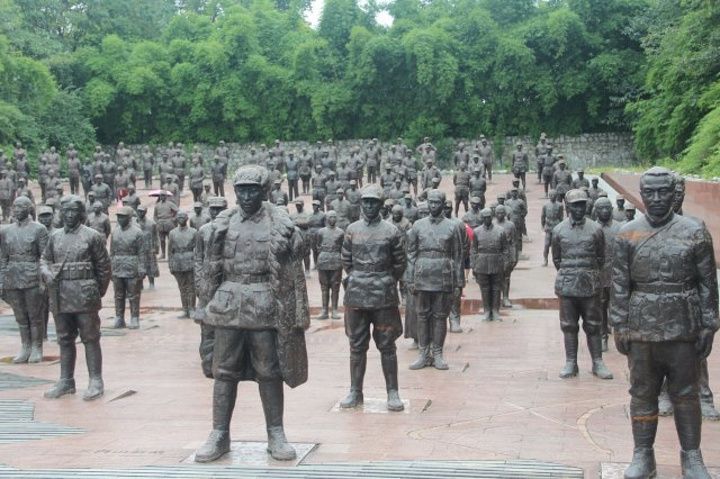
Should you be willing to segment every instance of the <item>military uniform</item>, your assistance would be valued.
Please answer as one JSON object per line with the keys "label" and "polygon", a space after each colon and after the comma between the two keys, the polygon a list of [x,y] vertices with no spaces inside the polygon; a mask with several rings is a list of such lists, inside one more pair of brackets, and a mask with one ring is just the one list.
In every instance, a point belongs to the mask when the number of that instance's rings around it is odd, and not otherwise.
{"label": "military uniform", "polygon": [[105,239],[109,238],[111,234],[111,224],[109,218],[105,213],[101,212],[97,215],[94,211],[93,213],[89,214],[86,221],[86,225],[101,234],[102,234]]}
{"label": "military uniform", "polygon": [[339,318],[338,312],[339,293],[342,276],[341,250],[344,236],[344,231],[339,225],[334,227],[326,226],[317,231],[316,238],[318,252],[317,265],[322,297],[322,308],[321,319],[327,319],[328,315],[328,308],[331,298],[332,302],[332,315],[333,319]]}
{"label": "military uniform", "polygon": [[527,153],[521,150],[517,150],[512,153],[512,164],[511,171],[515,177],[521,180],[523,189],[525,189],[526,183],[526,174],[529,168],[529,161]]}
{"label": "military uniform", "polygon": [[173,203],[167,200],[163,201],[158,200],[154,208],[153,218],[157,225],[160,242],[160,247],[161,259],[165,258],[166,248],[166,239],[169,233],[175,226],[175,218],[177,211],[177,206]]}
{"label": "military uniform", "polygon": [[453,183],[455,186],[455,215],[458,215],[460,203],[462,203],[466,213],[468,210],[470,187],[471,174],[465,170],[461,170],[456,172],[453,179]]}
{"label": "military uniform", "polygon": [[545,239],[543,253],[544,261],[547,266],[549,253],[551,247],[554,228],[565,218],[563,204],[557,201],[549,202],[544,205],[541,212],[541,225],[545,233]]}
{"label": "military uniform", "polygon": [[287,174],[286,176],[288,183],[289,200],[291,201],[299,196],[298,182],[299,178],[299,168],[300,164],[298,159],[295,158],[291,153],[285,163]]}
{"label": "military uniform", "polygon": [[[113,230],[111,237],[110,252],[116,316],[115,327],[119,328],[126,327],[124,318],[126,299],[130,307],[130,329],[139,329],[140,300],[142,280],[146,273],[145,269],[146,265],[145,261],[147,254],[144,237],[140,228],[131,223],[125,229],[119,225]],[[132,215],[132,210],[128,207],[119,209],[118,214]]]}
{"label": "military uniform", "polygon": [[195,164],[190,168],[189,175],[189,186],[191,191],[193,195],[193,202],[196,202],[200,200],[200,196],[203,190],[203,184],[205,176],[203,167],[199,164]]}
{"label": "military uniform", "polygon": [[95,194],[95,200],[101,202],[103,206],[103,210],[107,215],[108,209],[113,199],[112,191],[108,184],[101,182],[100,184],[96,183],[91,187],[91,191]]}
{"label": "military uniform", "polygon": [[[504,274],[506,257],[511,246],[503,227],[491,223],[488,227],[482,224],[474,229],[474,239],[471,250],[471,264],[473,273],[480,288],[481,292],[486,321],[501,320],[499,311],[501,295],[504,285]],[[484,210],[483,215],[491,215],[490,210]]]}
{"label": "military uniform", "polygon": [[525,224],[525,220],[527,213],[527,206],[525,202],[519,198],[508,197],[505,202],[505,206],[510,209],[511,213],[509,218],[514,224],[516,228],[516,243],[515,245],[519,255],[522,250],[522,234],[526,229]]}
{"label": "military uniform", "polygon": [[194,309],[196,297],[195,290],[195,285],[193,276],[194,266],[194,249],[196,242],[197,229],[190,227],[177,226],[168,234],[168,264],[170,273],[174,276],[178,284],[181,302],[185,317],[189,317]]}
{"label": "military uniform", "polygon": [[308,233],[315,269],[317,269],[317,265],[319,249],[317,243],[317,233],[321,228],[325,226],[326,218],[325,213],[318,211],[309,215],[308,222]]}
{"label": "military uniform", "polygon": [[610,218],[607,223],[599,222],[605,239],[605,248],[604,263],[602,267],[600,278],[601,287],[602,321],[603,350],[607,351],[607,340],[609,335],[608,312],[612,282],[612,264],[615,253],[615,239],[619,230],[621,225]]}
{"label": "military uniform", "polygon": [[[3,299],[11,305],[19,329],[22,346],[21,352],[13,359],[13,363],[38,362],[42,361],[42,346],[45,328],[43,310],[45,294],[40,285],[39,265],[41,256],[48,241],[48,233],[44,226],[34,221],[29,217],[13,223],[0,229],[0,277],[2,281],[0,290]],[[23,203],[30,203],[26,199]]]}
{"label": "military uniform", "polygon": [[136,223],[143,233],[143,238],[145,245],[145,250],[144,266],[145,274],[149,279],[152,285],[154,282],[154,278],[159,277],[159,271],[157,259],[157,255],[159,251],[159,240],[157,224],[152,220],[146,217],[136,219]]}
{"label": "military uniform", "polygon": [[0,180],[0,206],[2,209],[2,218],[3,222],[7,222],[12,212],[12,206],[15,194],[15,187],[12,180],[4,173],[3,176]]}

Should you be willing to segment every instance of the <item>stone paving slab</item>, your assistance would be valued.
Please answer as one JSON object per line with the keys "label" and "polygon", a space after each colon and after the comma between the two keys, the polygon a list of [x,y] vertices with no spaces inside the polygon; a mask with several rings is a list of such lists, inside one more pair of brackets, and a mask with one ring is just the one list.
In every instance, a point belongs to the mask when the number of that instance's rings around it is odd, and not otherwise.
{"label": "stone paving slab", "polygon": [[[623,479],[623,474],[625,469],[628,465],[628,463],[601,463],[601,470],[600,479]],[[658,466],[657,479],[682,479],[681,471],[679,466]],[[720,479],[720,468],[708,468],[708,472],[713,479]]]}

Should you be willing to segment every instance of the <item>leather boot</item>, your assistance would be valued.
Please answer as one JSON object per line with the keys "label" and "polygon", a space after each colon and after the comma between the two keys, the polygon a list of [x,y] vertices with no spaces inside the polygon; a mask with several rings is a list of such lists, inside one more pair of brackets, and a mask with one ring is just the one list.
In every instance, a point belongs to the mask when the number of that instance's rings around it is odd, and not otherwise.
{"label": "leather boot", "polygon": [[321,313],[317,319],[321,320],[325,320],[329,319],[328,311],[329,299],[329,289],[324,287],[321,290],[322,308]]}
{"label": "leather boot", "polygon": [[130,311],[131,315],[130,322],[128,328],[131,329],[139,329],[140,302],[140,293],[137,291],[133,298],[129,301],[130,305]]}
{"label": "leather boot", "polygon": [[390,411],[400,411],[404,410],[404,405],[399,396],[397,356],[394,350],[390,352],[381,352],[381,361],[384,378],[385,378],[387,394],[387,409]]}
{"label": "leather boot", "polygon": [[481,297],[483,305],[484,312],[485,314],[483,320],[486,321],[492,321],[492,299],[489,286],[484,286],[480,286],[481,293]]}
{"label": "leather boot", "polygon": [[139,329],[139,317],[137,316],[131,316],[130,321],[128,327],[128,329]]}
{"label": "leather boot", "polygon": [[674,412],[674,419],[680,445],[682,451],[688,451],[699,450],[701,438],[701,427],[702,419],[700,405],[699,401],[683,398],[678,400],[673,400]]}
{"label": "leather boot", "polygon": [[703,419],[712,421],[716,421],[720,420],[720,412],[718,412],[714,405],[714,399],[712,391],[709,386],[709,377],[707,359],[702,359],[700,365],[699,383],[701,411]]}
{"label": "leather boot", "polygon": [[577,376],[579,369],[577,363],[578,341],[578,336],[576,332],[564,332],[564,342],[566,358],[566,362],[564,368],[559,372],[559,377],[564,379]]}
{"label": "leather boot", "polygon": [[349,394],[340,402],[339,406],[342,408],[354,408],[364,403],[363,389],[364,377],[366,369],[367,357],[365,352],[351,352],[350,365],[351,386]]}
{"label": "leather boot", "polygon": [[433,361],[433,365],[436,369],[441,370],[448,370],[449,366],[445,360],[443,356],[443,348],[437,345],[433,345],[432,347]]}
{"label": "leather boot", "polygon": [[606,366],[602,358],[602,351],[601,338],[600,334],[594,334],[587,337],[588,348],[589,348],[593,364],[592,369],[592,374],[601,379],[613,379],[613,375],[610,370]]}
{"label": "leather boot", "polygon": [[603,353],[608,351],[609,350],[608,345],[608,336],[603,334],[601,338],[601,349]]}
{"label": "leather boot", "polygon": [[74,370],[76,358],[76,345],[74,343],[67,345],[60,344],[60,377],[57,383],[49,390],[44,393],[44,397],[50,399],[56,399],[67,394],[75,394],[76,388],[74,378]]}
{"label": "leather boot", "polygon": [[624,474],[624,479],[649,479],[656,476],[656,464],[653,446],[654,445],[658,422],[656,417],[644,415],[637,415],[631,411],[633,415],[632,422],[632,429],[634,444],[634,450],[632,460]]}
{"label": "leather boot", "polygon": [[449,319],[449,332],[452,333],[461,333],[464,331],[463,330],[460,324],[460,317],[458,316],[454,316]]}
{"label": "leather boot", "polygon": [[449,333],[462,333],[462,329],[460,325],[460,320],[461,302],[462,290],[457,296],[453,293],[452,304],[449,317]]}
{"label": "leather boot", "polygon": [[432,324],[433,325],[431,351],[432,351],[433,363],[434,367],[439,370],[447,370],[449,367],[443,356],[443,349],[447,333],[447,322],[444,318],[441,320],[434,318]]}
{"label": "leather boot", "polygon": [[419,345],[418,350],[419,353],[417,358],[409,367],[410,370],[417,370],[425,368],[431,364],[431,358],[429,352],[429,346],[425,346]]}
{"label": "leather boot", "polygon": [[126,327],[124,316],[125,310],[125,301],[116,300],[115,303],[116,317],[115,322],[113,328],[117,329],[121,329]]}
{"label": "leather boot", "polygon": [[27,363],[31,353],[31,338],[30,329],[28,325],[18,325],[20,335],[21,343],[21,349],[19,353],[13,358],[12,362],[15,364]]}
{"label": "leather boot", "polygon": [[504,280],[502,295],[502,306],[506,308],[512,308],[512,304],[509,299],[510,279],[509,281],[509,278]]}
{"label": "leather boot", "polygon": [[194,460],[201,463],[210,462],[217,460],[225,454],[230,451],[230,436],[229,429],[236,398],[237,394],[237,383],[219,380],[214,380],[213,401],[213,429],[205,443],[196,451]]}
{"label": "leather boot", "polygon": [[501,294],[500,285],[496,286],[498,287],[493,288],[491,295],[492,295],[492,299],[491,297],[493,308],[492,315],[492,319],[496,321],[502,321],[500,314],[499,307],[500,309],[500,304]]}
{"label": "leather boot", "polygon": [[85,350],[86,362],[89,375],[89,382],[88,389],[83,393],[83,398],[86,402],[100,398],[104,393],[104,385],[102,377],[102,354],[99,340],[96,341],[85,343]]}
{"label": "leather boot", "polygon": [[681,450],[681,466],[683,479],[711,479],[710,475],[706,469],[700,449],[696,449],[692,450]]}
{"label": "leather boot", "polygon": [[260,395],[266,422],[268,441],[267,451],[273,459],[284,461],[296,459],[296,454],[295,450],[288,442],[285,435],[283,423],[284,395],[283,384],[281,380],[274,380],[260,382],[259,387]]}
{"label": "leather boot", "polygon": [[31,352],[27,362],[31,363],[38,363],[42,361],[43,357],[43,342],[44,328],[42,324],[35,325],[30,325]]}
{"label": "leather boot", "polygon": [[339,287],[332,287],[331,299],[332,303],[332,310],[331,319],[340,319],[341,317],[338,312],[339,292]]}

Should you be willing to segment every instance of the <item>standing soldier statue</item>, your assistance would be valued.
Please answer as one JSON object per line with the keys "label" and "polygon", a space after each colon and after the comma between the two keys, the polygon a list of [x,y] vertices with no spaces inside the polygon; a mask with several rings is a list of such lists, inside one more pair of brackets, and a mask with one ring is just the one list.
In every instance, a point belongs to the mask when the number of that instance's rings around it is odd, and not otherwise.
{"label": "standing soldier statue", "polygon": [[317,265],[322,297],[322,310],[318,319],[328,319],[328,307],[332,295],[332,319],[339,319],[338,307],[340,283],[342,278],[342,265],[340,255],[343,242],[344,230],[336,226],[338,213],[331,210],[325,215],[326,226],[318,230],[316,234],[316,239],[318,252]]}
{"label": "standing soldier statue", "polygon": [[[519,252],[516,245],[520,238],[514,223],[506,218],[511,214],[511,210],[507,206],[499,205],[495,208],[495,225],[505,230],[508,247],[505,253],[504,264],[502,294],[502,300],[501,304],[505,307],[513,307],[509,299],[510,284],[513,271],[517,264],[519,259]],[[493,313],[493,319],[500,320],[499,315]]]}
{"label": "standing soldier statue", "polygon": [[141,159],[143,170],[144,183],[146,189],[150,189],[152,186],[152,175],[154,167],[155,161],[154,157],[152,153],[149,148],[146,144],[143,148],[141,155]]}
{"label": "standing soldier statue", "polygon": [[98,313],[102,306],[101,301],[111,280],[111,265],[104,239],[100,234],[83,225],[85,212],[83,200],[74,194],[62,198],[61,204],[64,227],[52,235],[42,256],[40,268],[43,281],[48,288],[60,349],[60,378],[53,388],[45,393],[45,397],[53,399],[76,392],[74,374],[76,355],[76,340],[78,333],[85,348],[85,355],[90,381],[82,399],[91,400],[101,397],[104,392],[102,376],[102,356],[100,344],[100,319]]}
{"label": "standing soldier statue", "polygon": [[288,184],[289,201],[292,202],[295,197],[296,199],[299,195],[298,183],[299,177],[299,170],[300,164],[299,160],[295,158],[294,152],[290,152],[285,162],[286,173]]}
{"label": "standing soldier statue", "polygon": [[97,201],[92,203],[93,212],[87,216],[85,225],[102,234],[105,240],[111,236],[111,226],[109,218],[103,211],[103,206],[101,202]]}
{"label": "standing soldier statue", "polygon": [[616,254],[613,263],[613,290],[609,312],[617,350],[628,357],[631,387],[630,413],[635,447],[632,462],[625,472],[625,478],[646,478],[655,476],[656,466],[653,448],[658,424],[658,398],[663,380],[667,379],[668,389],[674,410],[676,427],[681,447],[682,477],[710,479],[700,451],[702,417],[698,389],[700,362],[710,354],[715,333],[718,328],[718,286],[712,241],[702,223],[673,213],[677,180],[674,174],[665,168],[653,167],[641,175],[640,192],[647,213],[622,227],[617,235]]}
{"label": "standing soldier statue", "polygon": [[196,242],[197,229],[187,226],[188,220],[188,216],[185,211],[179,210],[175,218],[178,225],[168,234],[168,265],[170,273],[174,276],[178,284],[183,313],[179,318],[190,318],[194,312],[196,296],[193,274],[194,270],[194,249]]}
{"label": "standing soldier statue", "polygon": [[453,183],[455,186],[455,209],[454,207],[455,216],[458,216],[460,203],[462,203],[466,214],[468,210],[469,192],[471,174],[467,171],[465,162],[461,161],[458,165],[458,171],[454,174]]}
{"label": "standing soldier statue", "polygon": [[492,182],[492,174],[494,162],[494,155],[492,147],[489,145],[487,140],[484,135],[480,135],[480,144],[476,147],[482,163],[484,167],[483,177],[487,177],[487,182]]}
{"label": "standing soldier statue", "polygon": [[166,256],[166,240],[169,233],[175,226],[175,217],[178,210],[176,204],[170,201],[168,201],[167,196],[164,192],[161,192],[155,205],[153,216],[158,228],[160,244],[160,259],[164,259]]}
{"label": "standing soldier statue", "polygon": [[612,204],[608,198],[599,198],[595,204],[595,210],[597,213],[597,222],[601,227],[604,235],[605,243],[605,257],[600,279],[601,283],[602,331],[602,338],[603,352],[608,351],[608,339],[609,335],[608,312],[612,283],[612,264],[615,253],[616,235],[622,225],[612,219],[612,214],[613,209]]}
{"label": "standing soldier statue", "polygon": [[45,295],[40,283],[39,267],[40,259],[48,241],[48,232],[44,226],[32,220],[30,216],[32,205],[28,198],[22,196],[15,199],[13,206],[15,222],[0,229],[0,291],[2,298],[11,305],[19,329],[21,340],[21,351],[13,358],[12,363],[41,362],[43,357],[43,343],[45,327],[43,309]]}
{"label": "standing soldier statue", "polygon": [[81,165],[80,161],[76,155],[72,156],[69,155],[67,162],[68,175],[70,187],[70,191],[72,195],[80,194]]}
{"label": "standing soldier statue", "polygon": [[553,173],[552,182],[552,186],[557,192],[560,202],[563,202],[566,194],[572,187],[572,173],[566,169],[567,165],[564,159],[563,155],[558,155],[559,159],[557,163],[558,167]]}
{"label": "standing soldier statue", "polygon": [[205,314],[205,308],[212,298],[211,286],[213,282],[213,274],[209,247],[212,243],[216,228],[214,221],[220,213],[227,209],[227,200],[223,197],[212,197],[209,201],[208,209],[211,221],[203,225],[198,231],[194,251],[194,279],[198,302],[194,318],[201,328],[201,339],[199,349],[202,370],[206,377],[212,378],[212,368],[214,341],[214,328],[204,322]]}
{"label": "standing soldier statue", "polygon": [[499,311],[501,294],[504,284],[505,259],[508,251],[511,246],[507,238],[506,232],[503,227],[493,224],[493,213],[488,207],[480,211],[481,224],[474,229],[474,239],[471,249],[471,264],[473,273],[480,288],[481,292],[486,321],[501,320]]}
{"label": "standing soldier statue", "polygon": [[605,246],[604,236],[600,226],[593,221],[586,218],[587,194],[581,190],[570,190],[565,198],[571,215],[553,229],[552,254],[554,264],[558,272],[555,283],[555,293],[559,298],[560,322],[564,337],[566,363],[560,374],[561,378],[575,377],[578,373],[577,356],[578,344],[579,318],[583,319],[582,325],[587,337],[588,348],[593,362],[592,373],[601,379],[612,379],[613,375],[604,364],[602,357],[602,317],[600,297],[601,290],[600,275],[604,264]]}
{"label": "standing soldier statue", "polygon": [[544,164],[544,157],[548,150],[547,138],[545,133],[541,133],[539,140],[535,148],[535,155],[537,171],[537,176],[538,184],[542,184],[542,172]]}
{"label": "standing soldier statue", "polygon": [[455,288],[461,288],[464,282],[464,270],[460,267],[464,253],[458,227],[444,216],[445,194],[438,190],[431,190],[428,194],[428,204],[430,216],[415,222],[408,233],[406,282],[409,294],[413,294],[417,312],[417,326],[419,349],[419,355],[416,361],[410,365],[410,369],[420,369],[432,364],[437,369],[443,370],[450,369],[443,356],[443,350],[447,329],[447,321]]}
{"label": "standing soldier statue", "polygon": [[514,176],[521,181],[522,189],[526,190],[526,174],[529,168],[529,161],[527,153],[523,151],[523,146],[522,142],[518,142],[516,151],[512,155],[511,169]]}
{"label": "standing soldier statue", "polygon": [[216,196],[224,196],[224,185],[226,177],[227,171],[226,166],[221,157],[217,156],[213,158],[213,162],[211,166],[211,173],[213,185],[213,191]]}
{"label": "standing soldier statue", "polygon": [[215,340],[213,356],[213,429],[207,441],[196,453],[195,460],[202,463],[216,460],[230,450],[230,423],[237,393],[238,381],[251,380],[258,382],[268,435],[268,452],[276,460],[293,460],[297,455],[286,439],[283,423],[284,400],[283,381],[293,388],[307,381],[307,356],[304,331],[309,325],[307,294],[302,266],[302,241],[287,213],[266,201],[269,190],[269,173],[264,167],[244,166],[235,173],[234,184],[239,208],[217,218],[219,225],[210,248],[212,262],[219,269],[212,276],[216,290],[206,309],[205,323],[215,328]]}
{"label": "standing soldier statue", "polygon": [[[143,205],[139,205],[137,209],[137,224],[143,233],[145,248],[145,274],[148,279],[150,290],[155,288],[154,279],[159,276],[159,270],[157,260],[157,255],[159,251],[159,240],[157,223],[147,217],[147,207]],[[141,280],[141,289],[142,285],[143,277]]]}
{"label": "standing soldier statue", "polygon": [[116,212],[118,225],[113,231],[111,236],[110,255],[112,270],[112,277],[115,300],[116,319],[113,328],[124,328],[126,324],[124,319],[126,299],[130,306],[130,318],[129,329],[139,329],[139,321],[141,288],[142,280],[146,273],[146,256],[145,241],[141,229],[132,222],[134,210],[128,206],[123,206]]}
{"label": "standing soldier statue", "polygon": [[314,269],[317,269],[318,255],[319,251],[317,241],[317,232],[326,225],[326,214],[321,209],[321,204],[319,200],[313,200],[312,205],[313,213],[311,213],[308,219],[308,237],[313,259]]}
{"label": "standing soldier statue", "polygon": [[541,225],[545,233],[545,239],[543,251],[543,266],[547,266],[549,254],[552,242],[553,230],[565,217],[563,205],[557,201],[557,194],[555,190],[549,190],[549,197],[550,201],[543,206],[541,214]]}
{"label": "standing soldier statue", "polygon": [[15,196],[15,187],[13,181],[8,176],[7,170],[3,169],[0,173],[0,206],[2,210],[2,221],[3,223],[7,222],[10,216],[14,198]]}
{"label": "standing soldier statue", "polygon": [[363,403],[363,383],[371,334],[381,355],[381,362],[387,390],[387,410],[400,412],[405,407],[399,396],[397,357],[395,341],[402,333],[402,325],[398,305],[397,283],[406,268],[404,236],[395,226],[381,219],[380,212],[384,199],[382,188],[371,183],[362,190],[363,219],[351,224],[346,231],[342,246],[342,263],[347,275],[344,303],[345,309],[345,330],[350,342],[350,365],[351,381],[350,394],[339,403],[341,408],[353,408]]}
{"label": "standing soldier statue", "polygon": [[189,186],[193,196],[193,202],[197,202],[200,201],[200,196],[203,190],[203,184],[205,177],[204,167],[200,163],[200,157],[192,160],[192,165],[189,172]]}
{"label": "standing soldier statue", "polygon": [[549,190],[553,182],[553,178],[555,170],[555,164],[558,160],[553,154],[553,146],[549,144],[547,146],[546,152],[542,158],[543,165],[542,170],[542,182],[544,186],[545,195],[546,199],[548,196]]}

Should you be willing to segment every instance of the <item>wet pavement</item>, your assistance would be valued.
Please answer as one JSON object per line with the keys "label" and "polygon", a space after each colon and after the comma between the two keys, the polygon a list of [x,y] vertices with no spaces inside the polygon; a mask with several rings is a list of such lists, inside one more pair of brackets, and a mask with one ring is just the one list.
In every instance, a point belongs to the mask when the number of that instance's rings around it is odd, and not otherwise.
{"label": "wet pavement", "polygon": [[[513,278],[511,296],[517,307],[502,311],[503,322],[482,322],[477,314],[479,289],[472,279],[465,291],[464,333],[448,335],[446,350],[450,371],[407,369],[416,356],[407,339],[398,340],[400,395],[407,405],[404,413],[389,413],[382,408],[385,392],[378,352],[371,345],[365,384],[366,407],[359,410],[339,410],[335,405],[346,393],[349,385],[348,346],[341,320],[313,321],[307,335],[310,373],[308,383],[286,392],[285,424],[289,440],[303,446],[303,465],[376,461],[432,461],[533,460],[581,467],[588,478],[597,477],[602,463],[628,462],[632,455],[632,442],[627,407],[629,400],[626,360],[612,348],[605,358],[616,379],[604,382],[590,375],[590,357],[583,340],[579,352],[580,376],[564,381],[556,376],[565,361],[553,291],[554,270],[541,265],[543,238],[538,218],[544,201],[541,187],[530,180],[528,227],[531,241],[523,245],[528,259],[520,262]],[[52,401],[41,397],[48,383],[31,381],[18,388],[0,389],[0,400],[24,400],[34,404],[34,421],[72,428],[74,435],[49,437],[21,443],[0,444],[0,464],[23,469],[66,468],[138,468],[146,466],[179,466],[205,439],[210,430],[212,383],[201,374],[198,355],[199,327],[191,321],[178,319],[180,301],[166,262],[162,262],[156,290],[143,290],[141,329],[103,337],[105,397],[89,404],[80,398],[88,379],[80,347],[77,371],[79,394]],[[238,450],[250,451],[266,438],[264,420],[255,383],[241,383],[231,433]],[[51,342],[45,345],[46,362],[36,365],[0,364],[0,372],[44,380],[56,380],[58,347]],[[679,447],[672,418],[661,418],[656,448],[657,460],[673,475],[679,462]],[[704,422],[703,451],[708,466],[720,466],[720,423]],[[20,342],[10,328],[0,328],[0,356],[13,356]],[[497,175],[487,194],[488,202],[511,185],[509,176]],[[312,310],[319,306],[319,285],[315,271],[307,279]],[[107,292],[101,317],[106,328],[112,324],[112,290]],[[228,463],[256,465],[263,447],[258,452],[232,457]],[[720,360],[716,354],[709,359],[711,386],[720,372]],[[3,304],[0,316],[11,314]],[[182,205],[192,202],[187,192]],[[290,467],[272,462],[272,467]]]}

